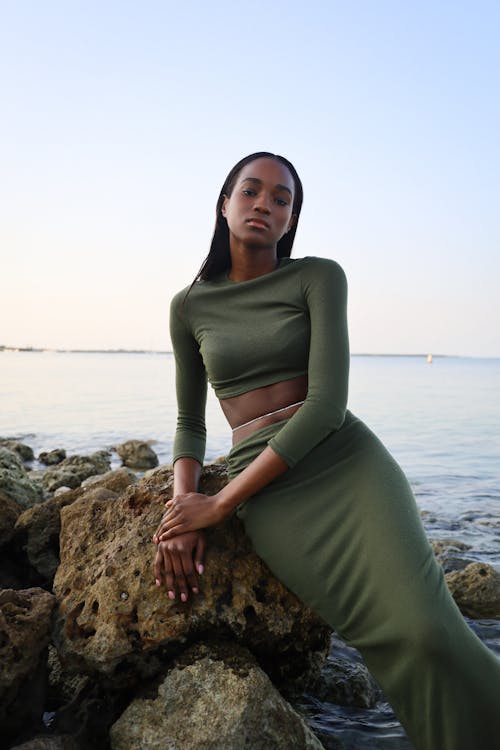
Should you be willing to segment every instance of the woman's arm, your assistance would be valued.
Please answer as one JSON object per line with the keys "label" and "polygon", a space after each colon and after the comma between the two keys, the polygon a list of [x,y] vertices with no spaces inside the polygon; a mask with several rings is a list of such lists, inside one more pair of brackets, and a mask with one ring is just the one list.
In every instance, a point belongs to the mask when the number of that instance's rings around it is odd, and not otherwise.
{"label": "woman's arm", "polygon": [[[174,496],[197,491],[205,449],[205,407],[207,384],[206,374],[198,347],[189,329],[186,310],[183,304],[184,291],[172,300],[170,318],[170,330],[174,351],[176,371],[176,389],[178,408],[178,416],[174,444]],[[157,531],[152,538],[157,547],[154,566],[154,573],[157,586],[164,584],[170,599],[175,599],[177,590],[182,600],[186,602],[190,590],[198,594],[197,574],[202,575],[205,549],[205,538],[203,532],[197,530],[182,534],[171,540],[160,540]]]}
{"label": "woman's arm", "polygon": [[218,524],[230,515],[237,506],[247,500],[287,470],[288,466],[270,447],[266,447],[237,477],[232,480],[215,495],[209,496],[194,492],[178,495],[166,503],[167,510],[156,533],[158,539],[162,541],[168,540],[186,532]]}

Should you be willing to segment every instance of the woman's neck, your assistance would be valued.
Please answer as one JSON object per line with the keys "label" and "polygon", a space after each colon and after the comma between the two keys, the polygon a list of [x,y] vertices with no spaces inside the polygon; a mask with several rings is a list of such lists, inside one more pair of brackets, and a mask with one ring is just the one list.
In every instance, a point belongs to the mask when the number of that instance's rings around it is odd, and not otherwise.
{"label": "woman's neck", "polygon": [[277,252],[276,248],[271,249],[235,250],[231,249],[231,268],[228,274],[229,279],[236,282],[247,281],[269,273],[276,269],[278,262]]}

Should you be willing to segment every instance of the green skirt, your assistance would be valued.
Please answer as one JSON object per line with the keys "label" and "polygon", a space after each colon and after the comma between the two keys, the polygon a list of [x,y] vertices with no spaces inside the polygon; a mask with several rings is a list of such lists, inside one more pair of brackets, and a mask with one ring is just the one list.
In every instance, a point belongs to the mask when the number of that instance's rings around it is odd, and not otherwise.
{"label": "green skirt", "polygon": [[[376,436],[357,418],[348,411],[343,427],[318,444],[304,459],[246,502],[237,511],[258,555],[287,587],[328,622],[347,643],[359,649],[417,750],[500,750],[500,663],[467,625],[447,589],[441,569],[426,538],[414,497],[402,470]],[[236,476],[265,448],[269,439],[284,425],[282,421],[259,430],[236,445],[229,453],[229,478]]]}

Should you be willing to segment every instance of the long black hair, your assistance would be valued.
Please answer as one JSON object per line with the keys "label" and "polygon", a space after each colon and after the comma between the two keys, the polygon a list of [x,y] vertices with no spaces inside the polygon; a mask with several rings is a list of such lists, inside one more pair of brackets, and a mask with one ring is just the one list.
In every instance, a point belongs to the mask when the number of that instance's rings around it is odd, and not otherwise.
{"label": "long black hair", "polygon": [[230,197],[239,174],[243,167],[255,160],[265,158],[276,160],[285,166],[289,171],[294,181],[295,190],[292,211],[296,218],[292,228],[277,242],[277,252],[278,258],[290,256],[294,240],[303,200],[303,190],[301,181],[295,168],[292,163],[282,156],[267,152],[256,152],[241,159],[230,171],[222,187],[216,206],[216,222],[209,252],[195,278],[191,287],[199,280],[209,280],[218,274],[230,269],[231,265],[228,224],[222,213],[222,207],[225,196]]}

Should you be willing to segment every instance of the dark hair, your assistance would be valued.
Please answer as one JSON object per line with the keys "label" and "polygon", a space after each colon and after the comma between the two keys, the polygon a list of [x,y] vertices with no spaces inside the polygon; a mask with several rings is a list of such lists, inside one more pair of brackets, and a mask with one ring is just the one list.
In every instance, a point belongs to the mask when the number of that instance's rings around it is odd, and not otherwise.
{"label": "dark hair", "polygon": [[303,199],[302,183],[292,163],[282,156],[267,152],[256,152],[241,159],[230,171],[222,187],[216,206],[216,222],[209,252],[191,286],[198,280],[208,280],[230,268],[231,264],[229,240],[229,229],[226,220],[221,211],[225,196],[230,196],[238,176],[243,167],[255,160],[262,158],[272,159],[281,163],[288,169],[292,176],[295,188],[292,212],[296,217],[294,224],[290,230],[280,239],[277,245],[277,251],[278,257],[289,257],[292,249]]}

